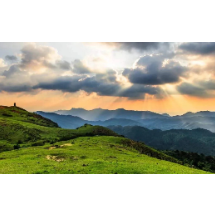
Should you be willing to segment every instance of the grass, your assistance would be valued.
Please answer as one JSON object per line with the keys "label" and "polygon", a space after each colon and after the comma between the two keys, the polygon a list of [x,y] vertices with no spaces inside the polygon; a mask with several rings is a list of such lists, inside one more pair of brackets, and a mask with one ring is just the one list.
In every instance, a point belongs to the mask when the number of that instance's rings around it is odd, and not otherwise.
{"label": "grass", "polygon": [[50,127],[58,127],[57,123],[54,122],[39,115],[35,113],[31,113],[19,107],[13,107],[15,106],[10,107],[4,106],[0,106],[0,118],[7,119],[14,119],[12,120],[27,122],[43,126]]}
{"label": "grass", "polygon": [[36,114],[28,112],[21,108],[0,106],[0,173],[62,173],[66,174],[75,173],[109,173],[113,174],[136,173],[206,173],[206,172],[180,165],[180,161],[150,147],[142,143],[136,142],[123,137],[108,129],[100,126],[85,125],[77,129],[65,129],[59,128],[57,124]]}
{"label": "grass", "polygon": [[0,153],[0,173],[20,173],[43,174],[49,173],[76,174],[88,174],[92,173],[97,174],[139,174],[152,173],[150,174],[158,173],[167,174],[171,173],[184,174],[188,174],[207,173],[200,170],[194,169],[171,162],[162,160],[142,154],[138,151],[130,146],[125,146],[124,143],[125,138],[108,136],[95,136],[93,137],[78,137],[78,138],[66,141],[62,141],[54,144],[47,144],[43,146],[24,148],[7,152]]}
{"label": "grass", "polygon": [[[0,152],[14,150],[14,146],[18,144],[22,147],[37,146],[43,145],[48,142],[52,143],[63,140],[67,140],[82,136],[107,135],[116,136],[116,133],[106,128],[99,126],[95,126],[87,125],[83,126],[78,129],[63,129],[56,126],[49,122],[49,119],[46,123],[50,123],[49,126],[43,126],[47,119],[43,118],[34,123],[30,120],[25,118],[29,113],[21,108],[21,113],[16,112],[13,117],[9,117],[5,115],[2,115],[2,109],[0,109]],[[3,109],[3,113],[6,111]]]}

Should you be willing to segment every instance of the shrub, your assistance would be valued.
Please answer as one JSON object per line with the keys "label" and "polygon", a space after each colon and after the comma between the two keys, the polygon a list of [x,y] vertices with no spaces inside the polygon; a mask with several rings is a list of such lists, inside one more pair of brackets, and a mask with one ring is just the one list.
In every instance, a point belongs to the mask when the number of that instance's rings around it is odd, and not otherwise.
{"label": "shrub", "polygon": [[1,144],[0,142],[0,152],[13,150],[13,148],[14,148],[12,144]]}
{"label": "shrub", "polygon": [[17,144],[15,145],[14,146],[14,150],[16,150],[20,148],[20,146],[21,145]]}
{"label": "shrub", "polygon": [[5,113],[4,113],[1,115],[8,117],[12,117],[12,115]]}
{"label": "shrub", "polygon": [[22,142],[23,141],[19,140],[18,139],[17,144],[22,144]]}
{"label": "shrub", "polygon": [[32,146],[41,146],[45,145],[45,141],[43,140],[39,140],[41,141],[37,141],[33,143],[32,142]]}

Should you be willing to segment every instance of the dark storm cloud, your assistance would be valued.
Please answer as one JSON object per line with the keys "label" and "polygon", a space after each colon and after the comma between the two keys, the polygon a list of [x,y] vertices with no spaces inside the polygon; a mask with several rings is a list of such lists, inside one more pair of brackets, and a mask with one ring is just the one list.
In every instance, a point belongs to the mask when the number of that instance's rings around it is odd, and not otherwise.
{"label": "dark storm cloud", "polygon": [[215,54],[215,43],[213,42],[191,42],[187,43],[183,43],[179,46],[179,50],[180,49],[187,52],[194,54],[207,55],[211,54]]}
{"label": "dark storm cloud", "polygon": [[136,99],[140,98],[144,99],[145,98],[145,94],[154,95],[158,98],[162,97],[163,92],[162,91],[159,87],[146,86],[138,85],[132,85],[132,86],[126,89],[119,93],[119,96],[131,98],[129,99]]}
{"label": "dark storm cloud", "polygon": [[17,61],[18,60],[16,56],[12,55],[9,55],[5,56],[5,59],[8,61]]}
{"label": "dark storm cloud", "polygon": [[151,56],[147,55],[139,59],[137,63],[136,62],[137,68],[133,69],[124,69],[123,74],[124,76],[128,78],[130,82],[135,84],[152,85],[160,85],[168,83],[174,83],[178,82],[183,74],[187,69],[187,68],[182,66],[177,62],[170,60],[165,64],[163,64],[166,57],[162,56]]}
{"label": "dark storm cloud", "polygon": [[211,90],[215,90],[215,80],[211,80],[207,81],[202,81],[198,82],[198,84],[206,89]]}
{"label": "dark storm cloud", "polygon": [[127,88],[123,88],[123,86],[117,81],[115,72],[111,70],[107,70],[105,74],[96,74],[95,76],[89,77],[85,75],[65,76],[59,77],[52,81],[42,82],[32,88],[36,89],[59,90],[66,92],[76,92],[82,90],[88,93],[92,93],[94,92],[101,96],[115,96],[131,98],[137,99],[138,98],[144,98],[145,94],[155,95],[160,98],[161,91],[159,88],[148,86],[137,86],[133,85],[133,86]]}
{"label": "dark storm cloud", "polygon": [[167,43],[157,42],[108,42],[110,43],[106,42],[108,43],[104,43],[110,46],[114,46],[118,49],[120,49],[130,51],[133,49],[139,50],[143,51],[148,50],[158,49],[163,47],[167,48],[169,47],[169,43],[165,42]]}
{"label": "dark storm cloud", "polygon": [[52,80],[46,81],[42,81],[33,87],[33,89],[37,89],[54,90],[60,90],[64,92],[76,92],[80,90],[81,89],[81,85],[80,85],[79,81],[81,77],[79,76],[61,76]]}
{"label": "dark storm cloud", "polygon": [[187,83],[183,83],[177,87],[177,89],[180,93],[184,95],[188,95],[198,97],[202,97],[206,98],[211,97],[213,96],[209,94],[206,90],[207,89],[201,88],[203,87],[192,85],[194,84]]}
{"label": "dark storm cloud", "polygon": [[0,91],[11,92],[30,92],[32,89],[30,85],[26,85],[20,84],[22,85],[13,85],[15,86],[11,85],[10,86],[6,85],[2,85],[0,88]]}
{"label": "dark storm cloud", "polygon": [[162,44],[161,43],[155,42],[120,42],[118,43],[117,43],[121,49],[129,50],[134,49],[146,50],[151,49],[155,49],[160,48],[158,47]]}
{"label": "dark storm cloud", "polygon": [[85,75],[64,76],[58,77],[54,80],[46,82],[42,82],[35,86],[34,85],[34,89],[38,89],[38,88],[42,89],[59,90],[66,92],[76,92],[80,90],[83,90],[88,93],[96,92],[99,95],[104,95],[108,96],[117,94],[117,93],[120,89],[120,85],[116,80],[116,73],[110,70],[111,71],[108,71],[104,74],[98,74],[94,76],[90,77],[89,77]]}
{"label": "dark storm cloud", "polygon": [[129,87],[124,87],[121,83],[117,81],[117,74],[114,70],[110,69],[106,70],[104,73],[92,74],[79,74],[71,76],[61,76],[58,74],[53,75],[48,72],[41,74],[35,74],[33,75],[27,72],[20,69],[19,65],[13,65],[8,69],[3,72],[0,77],[4,77],[4,81],[0,87],[0,91],[13,92],[30,92],[34,91],[38,89],[47,90],[59,90],[63,92],[69,92],[73,93],[82,90],[88,93],[92,93],[94,92],[101,96],[110,96],[125,97],[131,99],[144,99],[145,94],[155,95],[157,97],[161,97],[162,91],[157,87],[147,86],[133,85]]}

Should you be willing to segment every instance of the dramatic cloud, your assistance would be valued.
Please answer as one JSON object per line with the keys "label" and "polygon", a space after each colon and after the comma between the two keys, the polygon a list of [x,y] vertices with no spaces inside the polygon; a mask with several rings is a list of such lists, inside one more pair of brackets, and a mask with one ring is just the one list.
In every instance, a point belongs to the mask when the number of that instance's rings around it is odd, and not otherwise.
{"label": "dramatic cloud", "polygon": [[205,89],[210,90],[215,90],[215,80],[211,80],[207,81],[201,81],[197,83]]}
{"label": "dramatic cloud", "polygon": [[6,55],[5,58],[5,60],[13,62],[13,61],[17,61],[18,60],[16,56],[12,55]]}
{"label": "dramatic cloud", "polygon": [[44,82],[34,86],[34,89],[43,89],[56,90],[60,90],[64,92],[76,92],[80,90],[82,90],[88,93],[90,93],[94,92],[101,96],[112,96],[134,98],[144,98],[145,94],[156,95],[157,95],[158,98],[160,93],[161,95],[161,91],[159,88],[147,86],[136,86],[134,85],[130,87],[123,87],[116,79],[116,73],[112,71],[107,71],[107,73],[105,74],[98,74],[92,77],[88,77],[83,75],[81,76],[76,75],[74,76],[64,76],[48,82]]}
{"label": "dramatic cloud", "polygon": [[57,66],[55,65],[54,65],[56,61],[60,60],[61,57],[60,57],[55,49],[51,47],[45,46],[38,46],[35,44],[29,44],[25,46],[24,46],[22,50],[21,51],[22,54],[21,59],[20,67],[27,69],[40,69],[44,67],[49,68],[54,68]]}
{"label": "dramatic cloud", "polygon": [[165,59],[165,56],[159,55],[152,56],[146,55],[138,60],[136,64],[137,67],[133,69],[126,69],[123,71],[123,75],[128,78],[130,82],[135,84],[152,85],[160,85],[168,83],[174,83],[178,82],[180,78],[187,69],[188,68],[181,66],[178,62],[172,61],[174,60]]}
{"label": "dramatic cloud", "polygon": [[131,98],[129,99],[136,99],[140,98],[144,99],[145,98],[145,94],[154,95],[155,95],[156,98],[160,98],[164,96],[164,94],[160,87],[155,87],[149,86],[137,85],[132,85],[132,86],[128,88],[123,90],[123,91],[119,93],[119,96]]}
{"label": "dramatic cloud", "polygon": [[169,47],[169,43],[153,42],[106,42],[108,43],[104,43],[107,45],[117,47],[115,48],[120,49],[130,51],[133,49],[144,51],[149,50],[158,49],[163,47],[167,48]]}
{"label": "dramatic cloud", "polygon": [[187,83],[183,83],[177,87],[177,89],[180,93],[180,94],[193,96],[197,97],[201,97],[206,98],[212,97],[212,95],[207,92],[203,87],[192,85],[194,84]]}
{"label": "dramatic cloud", "polygon": [[148,86],[138,86],[134,85],[127,87],[117,80],[118,75],[115,71],[111,69],[107,69],[104,73],[98,73],[96,74],[92,73],[88,70],[84,71],[83,67],[86,68],[81,61],[75,61],[80,63],[76,65],[76,69],[77,75],[66,75],[62,76],[56,73],[45,72],[41,74],[31,74],[30,72],[24,71],[19,65],[13,65],[7,70],[0,74],[0,77],[5,79],[4,80],[0,87],[0,91],[15,92],[31,92],[39,89],[42,90],[58,90],[64,92],[68,92],[73,93],[82,90],[88,93],[96,93],[101,96],[107,96],[126,97],[132,99],[143,99],[145,96],[145,94],[154,95],[159,98],[162,92],[159,88]]}
{"label": "dramatic cloud", "polygon": [[34,85],[34,89],[39,89],[37,88],[43,89],[60,90],[64,92],[76,92],[80,90],[83,90],[88,93],[96,92],[98,95],[113,96],[117,96],[117,92],[121,89],[120,85],[121,84],[116,81],[116,73],[112,70],[108,71],[104,74],[98,74],[94,76],[90,77],[84,75],[62,76],[50,81],[42,82],[35,86]]}
{"label": "dramatic cloud", "polygon": [[[113,95],[120,89],[120,85],[119,84],[116,80],[116,73],[112,71],[107,71],[106,74],[97,75],[90,77],[89,77],[85,75],[62,76],[58,77],[54,80],[53,80],[46,82],[42,82],[33,88],[49,89],[56,90],[61,90],[65,92],[76,92],[80,90],[83,90],[89,93],[95,92],[99,94],[100,95]],[[112,81],[109,80],[111,79]]]}
{"label": "dramatic cloud", "polygon": [[[17,62],[17,64],[16,64],[20,69],[24,69],[24,70],[36,73],[49,69],[53,72],[67,71],[72,69],[70,63],[64,60],[61,60],[61,57],[54,48],[46,46],[39,46],[33,43],[31,43],[24,46],[21,50],[21,62]],[[8,55],[4,58],[10,61],[15,61],[19,60],[15,57],[17,56],[10,55]]]}
{"label": "dramatic cloud", "polygon": [[213,42],[191,42],[189,43],[183,43],[179,46],[179,50],[180,49],[189,53],[196,54],[204,55],[215,54],[215,43]]}
{"label": "dramatic cloud", "polygon": [[1,86],[0,89],[1,91],[10,92],[30,92],[31,90],[31,86],[27,85],[29,84],[26,85],[22,83],[23,84],[18,85],[20,84],[13,85],[11,84],[10,86],[6,85]]}
{"label": "dramatic cloud", "polygon": [[[28,44],[22,48],[18,59],[13,55],[7,55],[5,58],[7,64],[0,58],[0,91],[15,92],[36,93],[45,90],[53,90],[72,93],[83,91],[90,94],[95,93],[100,96],[123,97],[130,99],[163,98],[167,95],[179,94],[205,98],[213,97],[215,94],[215,68],[213,58],[208,55],[213,55],[212,47],[213,43],[202,44],[196,43],[184,43],[179,46],[179,53],[183,48],[182,55],[177,54],[177,50],[173,52],[163,52],[159,54],[150,54],[150,52],[136,60],[132,67],[110,68],[111,62],[106,65],[104,64],[100,65],[100,59],[93,56],[84,58],[81,60],[73,58],[70,63],[62,58],[54,48],[35,44]],[[139,49],[143,50],[158,49],[162,46],[167,46],[170,44],[154,43],[110,43],[115,47],[126,50]],[[181,58],[181,56],[191,56],[190,52],[201,54],[194,57],[192,62],[187,58]],[[104,55],[107,59],[110,55]],[[133,53],[126,53],[127,56]],[[202,58],[204,62],[198,60]],[[206,57],[201,56],[207,54]]]}

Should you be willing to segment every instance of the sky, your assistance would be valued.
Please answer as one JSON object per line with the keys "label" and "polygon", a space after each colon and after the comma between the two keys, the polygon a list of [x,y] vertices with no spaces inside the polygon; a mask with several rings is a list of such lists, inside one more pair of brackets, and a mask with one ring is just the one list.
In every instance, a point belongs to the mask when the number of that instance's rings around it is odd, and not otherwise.
{"label": "sky", "polygon": [[81,108],[90,109],[98,108],[111,109],[123,108],[129,110],[145,110],[160,113],[168,113],[172,115],[182,114],[189,111],[193,112],[209,110],[210,111],[215,111],[215,43],[177,42],[173,43],[161,42],[120,42],[98,43],[53,43],[46,42],[42,43],[0,43],[0,105],[12,106],[15,101],[19,107],[32,111],[42,110],[45,111],[53,111],[61,109]]}

